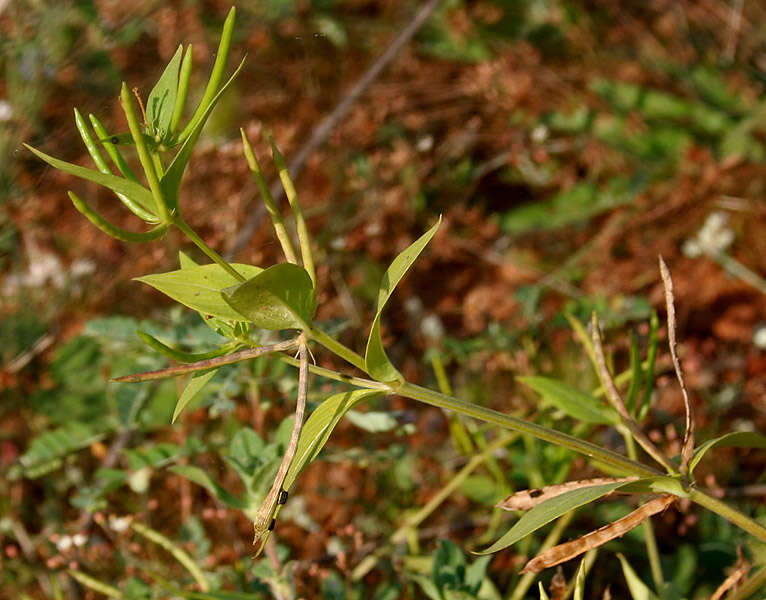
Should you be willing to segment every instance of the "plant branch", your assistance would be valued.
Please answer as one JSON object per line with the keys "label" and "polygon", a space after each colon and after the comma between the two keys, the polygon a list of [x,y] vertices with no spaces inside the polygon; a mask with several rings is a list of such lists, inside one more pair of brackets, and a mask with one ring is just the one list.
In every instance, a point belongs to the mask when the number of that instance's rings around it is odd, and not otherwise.
{"label": "plant branch", "polygon": [[715,513],[749,533],[762,542],[766,542],[766,528],[758,522],[721,501],[696,488],[689,489],[689,499]]}
{"label": "plant branch", "polygon": [[193,243],[215,263],[222,267],[228,273],[234,277],[237,281],[244,282],[245,278],[239,273],[226,261],[216,252],[184,222],[178,215],[173,222]]}
{"label": "plant branch", "polygon": [[642,477],[653,477],[661,474],[659,471],[612,451],[564,433],[476,404],[451,396],[445,395],[417,385],[406,382],[398,386],[392,386],[396,394],[435,406],[459,412],[471,417],[548,442],[552,443],[589,457],[621,472]]}

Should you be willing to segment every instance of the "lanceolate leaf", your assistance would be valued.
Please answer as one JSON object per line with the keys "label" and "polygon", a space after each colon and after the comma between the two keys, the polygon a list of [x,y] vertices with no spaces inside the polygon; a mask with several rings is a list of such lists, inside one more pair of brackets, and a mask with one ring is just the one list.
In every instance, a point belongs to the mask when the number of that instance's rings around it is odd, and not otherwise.
{"label": "lanceolate leaf", "polygon": [[170,133],[169,129],[175,106],[179,80],[179,69],[183,51],[183,47],[179,45],[178,49],[166,67],[162,75],[148,96],[146,109],[148,122],[155,135],[160,136],[161,139],[166,139]]}
{"label": "lanceolate leaf", "polygon": [[570,416],[585,422],[604,424],[615,424],[619,422],[619,418],[615,411],[610,407],[602,405],[596,398],[569,385],[558,380],[537,376],[517,377],[517,380],[533,389],[543,397],[546,401]]}
{"label": "lanceolate leaf", "polygon": [[[229,306],[221,296],[221,291],[237,283],[234,277],[217,264],[206,264],[164,273],[148,275],[136,279],[151,286],[177,301],[204,314],[235,321],[240,321],[244,318]],[[246,277],[253,277],[263,271],[260,267],[242,264],[233,264],[234,269]]]}
{"label": "lanceolate leaf", "polygon": [[436,232],[441,222],[441,217],[436,224],[394,259],[384,274],[378,293],[376,314],[374,318],[367,344],[365,356],[366,370],[374,378],[380,381],[402,380],[402,376],[390,361],[386,354],[381,337],[380,322],[382,311],[397,285]]}
{"label": "lanceolate leaf", "polygon": [[184,409],[197,395],[217,372],[217,369],[192,377],[186,386],[175,406],[172,422],[174,423],[180,414]]}
{"label": "lanceolate leaf", "polygon": [[717,447],[765,448],[766,448],[766,436],[753,432],[733,432],[707,441],[697,448],[689,465],[690,474],[696,466],[708,451]]}
{"label": "lanceolate leaf", "polygon": [[283,483],[283,489],[289,490],[296,478],[305,467],[315,459],[328,440],[334,428],[338,422],[348,411],[364,401],[383,394],[373,390],[355,390],[348,392],[332,395],[316,408],[309,417],[303,427],[294,458]]}
{"label": "lanceolate leaf", "polygon": [[309,275],[302,267],[289,263],[282,263],[268,268],[248,281],[224,290],[221,295],[223,299],[238,315],[240,320],[245,319],[262,328],[271,330],[294,329],[306,329],[316,310],[316,294]]}
{"label": "lanceolate leaf", "polygon": [[139,204],[153,215],[155,211],[155,204],[151,192],[140,184],[112,174],[103,173],[58,159],[42,152],[24,143],[28,149],[41,159],[55,168],[81,178],[101,185],[117,193],[124,194]]}
{"label": "lanceolate leaf", "polygon": [[219,99],[234,80],[244,65],[244,58],[235,71],[211,101],[193,128],[160,181],[160,186],[168,205],[172,208],[178,208],[178,195],[182,177],[197,141],[206,121]]}
{"label": "lanceolate leaf", "polygon": [[517,542],[553,520],[574,509],[594,501],[628,484],[625,481],[606,484],[576,489],[554,497],[549,500],[538,505],[526,512],[514,525],[509,531],[488,548],[477,554],[490,554],[503,549]]}

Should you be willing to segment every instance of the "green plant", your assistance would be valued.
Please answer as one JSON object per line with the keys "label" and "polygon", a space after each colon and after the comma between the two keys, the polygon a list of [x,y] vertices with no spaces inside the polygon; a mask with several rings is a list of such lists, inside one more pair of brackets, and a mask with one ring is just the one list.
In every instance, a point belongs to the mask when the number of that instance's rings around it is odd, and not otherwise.
{"label": "green plant", "polygon": [[[270,216],[286,262],[266,268],[227,262],[182,220],[180,185],[205,122],[243,64],[224,82],[224,73],[234,25],[234,9],[225,22],[216,61],[202,99],[185,126],[181,127],[191,70],[191,51],[180,47],[148,96],[141,123],[131,91],[123,84],[120,97],[130,132],[110,133],[94,115],[87,121],[75,110],[76,126],[98,170],[76,166],[30,147],[31,151],[53,167],[108,188],[136,216],[152,227],[138,233],[112,225],[73,192],[68,192],[76,208],[104,233],[127,242],[152,242],[175,226],[213,262],[200,266],[181,254],[179,270],[145,276],[138,279],[199,313],[205,322],[226,340],[209,352],[191,353],[173,347],[144,331],[140,335],[150,346],[182,365],[118,377],[116,381],[137,382],[192,374],[172,411],[174,420],[223,366],[272,354],[299,371],[296,416],[272,445],[244,429],[233,440],[227,458],[244,484],[245,494],[235,497],[201,469],[178,465],[174,470],[208,489],[226,504],[243,510],[254,522],[255,541],[262,549],[298,475],[320,452],[341,417],[356,406],[375,397],[396,394],[581,454],[608,475],[620,475],[618,479],[581,482],[567,488],[529,493],[543,500],[485,552],[496,552],[577,508],[618,490],[646,496],[662,495],[646,504],[653,509],[632,514],[611,531],[623,531],[680,498],[686,498],[723,517],[761,541],[766,541],[766,527],[696,486],[693,468],[713,446],[766,447],[766,438],[753,433],[731,433],[694,447],[693,420],[688,400],[684,448],[680,460],[667,457],[657,449],[637,425],[647,410],[653,374],[653,355],[644,364],[635,356],[627,380],[634,382],[624,402],[607,366],[595,315],[590,338],[579,321],[571,320],[599,375],[608,405],[591,395],[567,389],[561,383],[529,378],[524,382],[544,396],[548,402],[588,427],[603,424],[614,426],[625,437],[628,456],[545,425],[496,411],[407,381],[388,356],[382,340],[382,313],[398,284],[438,230],[438,222],[392,260],[379,285],[375,312],[362,356],[335,339],[316,322],[318,283],[308,227],[283,158],[272,139],[272,155],[289,203],[298,240],[298,251],[271,195],[253,148],[242,130],[243,150]],[[475,593],[486,562],[478,561],[469,569],[452,548],[444,546],[437,564],[450,566],[435,573],[428,589],[444,596],[447,579],[465,593]],[[540,570],[591,549],[610,538],[606,535],[585,537],[578,548],[551,548],[529,564],[526,571]],[[310,374],[341,383],[348,388],[325,399],[303,424]],[[309,344],[318,344],[362,373],[361,377],[309,364]],[[119,147],[134,147],[144,175],[144,182],[131,170]],[[657,571],[657,544],[646,542],[658,590],[663,586],[662,573]],[[669,315],[670,348],[680,383],[684,385],[675,352],[675,324]],[[637,442],[661,468],[638,462]],[[674,306],[669,275],[663,266],[670,316]],[[102,149],[122,176],[113,175]],[[138,532],[158,543],[166,543],[138,528]],[[639,398],[639,381],[644,381],[646,392]],[[489,452],[481,459],[492,465]]]}

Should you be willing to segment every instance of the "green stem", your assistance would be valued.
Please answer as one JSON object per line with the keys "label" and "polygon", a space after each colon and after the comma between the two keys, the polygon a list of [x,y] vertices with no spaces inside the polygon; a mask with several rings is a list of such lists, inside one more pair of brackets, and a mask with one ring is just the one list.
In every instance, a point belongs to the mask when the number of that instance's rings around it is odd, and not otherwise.
{"label": "green stem", "polygon": [[[662,572],[660,557],[651,519],[647,519],[643,524],[643,529],[645,537],[645,543],[652,576],[656,590],[661,591],[664,589],[664,576]],[[628,455],[631,459],[636,459],[636,449],[635,442],[629,431],[621,427],[619,429],[625,441]]]}
{"label": "green stem", "polygon": [[689,489],[689,499],[728,520],[761,541],[766,543],[766,527],[723,502],[705,493],[698,489]]}
{"label": "green stem", "polygon": [[98,580],[76,569],[69,569],[67,573],[81,584],[99,593],[111,598],[121,599],[124,597],[122,592],[118,589],[112,586],[105,584]]}
{"label": "green stem", "polygon": [[534,423],[499,412],[461,399],[446,395],[406,382],[400,385],[391,386],[397,394],[435,406],[452,410],[506,429],[513,430],[560,446],[589,457],[624,473],[646,477],[661,475],[659,471],[594,444]]}
{"label": "green stem", "polygon": [[307,332],[312,339],[352,365],[364,372],[367,373],[365,361],[363,357],[349,348],[339,342],[318,328],[314,327]]}
{"label": "green stem", "polygon": [[186,224],[180,216],[176,216],[174,223],[193,243],[215,263],[222,267],[228,273],[234,277],[237,281],[244,282],[246,279],[239,273],[215,251]]}

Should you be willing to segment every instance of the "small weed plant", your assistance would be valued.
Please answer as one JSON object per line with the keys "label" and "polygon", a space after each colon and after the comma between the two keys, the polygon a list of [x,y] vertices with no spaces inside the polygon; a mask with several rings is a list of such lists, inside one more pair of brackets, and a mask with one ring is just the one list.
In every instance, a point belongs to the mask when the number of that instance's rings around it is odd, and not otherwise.
{"label": "small weed plant", "polygon": [[[454,439],[471,438],[464,417],[486,423],[498,433],[478,447],[480,451],[439,494],[391,537],[391,544],[411,540],[410,533],[482,463],[496,465],[493,453],[522,437],[545,442],[584,456],[604,477],[542,486],[510,494],[497,507],[525,513],[513,526],[479,554],[490,555],[513,545],[553,521],[558,521],[536,556],[525,564],[509,598],[523,598],[541,571],[585,554],[571,587],[576,597],[583,597],[585,577],[600,546],[642,524],[653,584],[643,583],[624,556],[619,558],[633,598],[682,597],[664,577],[650,518],[682,499],[714,512],[761,542],[766,542],[766,527],[695,483],[695,467],[710,450],[721,446],[766,447],[766,437],[750,432],[734,432],[696,445],[692,410],[676,351],[674,307],[671,276],[661,258],[660,269],[666,292],[670,353],[686,406],[685,433],[680,457],[665,456],[640,427],[649,410],[658,344],[657,317],[652,320],[648,356],[643,361],[634,347],[630,370],[613,378],[602,344],[598,319],[595,314],[588,328],[573,317],[569,320],[602,384],[599,394],[585,393],[557,380],[531,376],[520,380],[551,405],[583,425],[580,437],[453,397],[439,362],[435,363],[440,392],[408,382],[388,357],[381,333],[383,310],[403,277],[437,232],[439,221],[401,252],[385,271],[377,293],[377,305],[362,355],[337,341],[315,320],[318,299],[317,278],[310,234],[286,163],[272,139],[272,155],[288,200],[292,223],[286,223],[268,188],[256,154],[242,130],[244,155],[269,213],[286,262],[267,267],[227,262],[184,221],[180,194],[181,184],[208,116],[243,66],[225,76],[236,12],[233,8],[226,19],[212,72],[198,106],[184,124],[193,56],[190,47],[178,49],[145,101],[124,83],[119,96],[130,131],[113,133],[91,114],[86,120],[75,108],[75,124],[97,169],[70,164],[29,146],[30,151],[54,168],[108,188],[149,229],[133,232],[112,224],[72,191],[68,193],[75,207],[105,234],[129,243],[151,243],[176,227],[211,260],[200,265],[182,253],[178,270],[137,278],[199,314],[207,325],[226,341],[213,350],[189,354],[165,343],[147,331],[137,333],[148,346],[171,359],[177,365],[115,378],[124,386],[143,381],[189,376],[173,410],[173,422],[222,367],[271,355],[297,371],[295,414],[270,445],[248,430],[238,432],[227,457],[242,481],[244,492],[238,496],[224,489],[210,472],[175,459],[192,453],[198,439],[144,456],[133,450],[133,460],[145,465],[173,464],[172,470],[207,489],[224,504],[242,510],[253,520],[255,553],[261,552],[300,473],[318,456],[340,419],[360,404],[385,395],[397,395],[450,411]],[[428,598],[499,598],[485,579],[489,555],[467,564],[460,549],[445,541],[433,557],[433,569],[412,577]],[[638,509],[570,542],[558,543],[574,510],[618,491],[640,497]],[[169,550],[192,576],[199,591],[191,593],[149,573],[166,592],[197,598],[225,597],[188,554],[161,534],[134,519],[130,526],[137,534]],[[310,377],[333,380],[347,389],[327,397],[305,418]],[[625,438],[626,456],[583,438],[595,426],[612,426]],[[723,582],[719,598],[739,585],[731,597],[743,598],[756,591],[766,579],[763,566],[753,576]],[[112,597],[127,597],[126,593],[75,569],[70,574],[84,585]],[[311,356],[312,351],[328,351],[348,365],[348,373],[315,366]],[[380,553],[357,565],[353,577],[360,579],[373,568]],[[277,597],[288,597],[283,579],[271,578],[271,590]],[[134,173],[122,152],[135,151],[143,174]],[[68,437],[90,443],[89,432],[75,431]],[[639,460],[638,445],[651,462]],[[630,386],[624,396],[618,388],[627,382]],[[92,506],[83,492],[82,507]],[[549,597],[540,583],[539,598]],[[116,487],[125,482],[119,476],[113,482]],[[42,452],[44,444],[27,455]]]}

